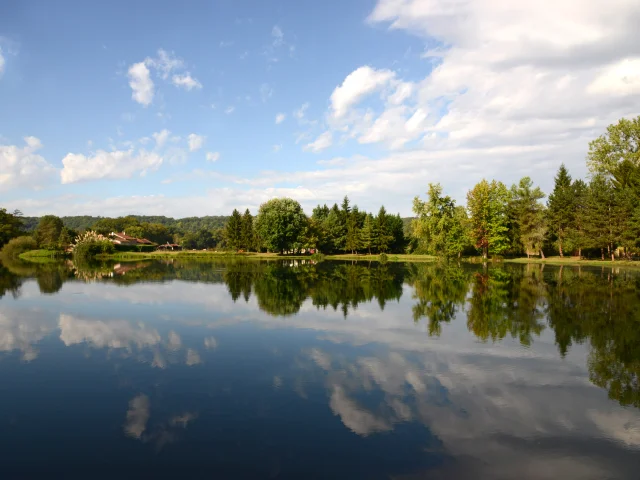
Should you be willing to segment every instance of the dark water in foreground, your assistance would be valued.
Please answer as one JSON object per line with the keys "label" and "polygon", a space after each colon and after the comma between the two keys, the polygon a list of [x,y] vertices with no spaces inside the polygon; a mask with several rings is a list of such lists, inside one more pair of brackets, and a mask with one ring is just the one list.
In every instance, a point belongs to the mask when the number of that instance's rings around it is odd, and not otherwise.
{"label": "dark water in foreground", "polygon": [[5,265],[0,271],[0,478],[82,478],[467,479],[640,479],[640,273],[624,270],[506,265],[502,267],[329,263],[185,263],[178,261],[115,265]]}

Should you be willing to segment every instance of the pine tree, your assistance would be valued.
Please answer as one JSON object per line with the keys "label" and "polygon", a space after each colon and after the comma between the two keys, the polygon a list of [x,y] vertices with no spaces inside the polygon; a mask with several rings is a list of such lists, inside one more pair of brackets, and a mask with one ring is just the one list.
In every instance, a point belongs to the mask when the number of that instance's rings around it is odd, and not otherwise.
{"label": "pine tree", "polygon": [[[345,250],[349,251],[353,254],[358,250],[359,246],[359,230],[360,230],[358,226],[359,214],[357,207],[354,207],[347,215],[346,231]],[[345,196],[345,200],[347,199]]]}
{"label": "pine tree", "polygon": [[585,228],[588,221],[588,199],[589,189],[587,184],[582,180],[578,179],[573,182],[572,189],[574,208],[573,222],[569,225],[565,240],[568,245],[573,249],[577,249],[579,258],[582,256],[582,249],[587,248],[589,244]]}
{"label": "pine tree", "polygon": [[587,211],[585,227],[585,231],[589,240],[590,247],[600,249],[601,253],[601,257],[604,261],[605,256],[604,251],[606,248],[613,260],[613,252],[615,236],[614,229],[614,211],[615,207],[614,196],[614,191],[611,182],[602,175],[595,175],[589,185],[586,206]]}
{"label": "pine tree", "polygon": [[359,238],[360,242],[360,248],[364,249],[368,251],[369,255],[371,255],[371,250],[374,245],[374,224],[375,220],[371,214],[367,214],[365,218],[363,226],[360,232]]}
{"label": "pine tree", "polygon": [[247,208],[242,218],[242,221],[241,248],[250,251],[255,248],[253,222],[253,217]]}
{"label": "pine tree", "polygon": [[562,163],[555,178],[555,183],[553,192],[549,195],[548,204],[548,216],[550,231],[554,239],[554,243],[558,249],[560,257],[563,257],[568,235],[571,228],[575,221],[576,209],[574,190],[571,177],[568,172],[564,164]]}
{"label": "pine tree", "polygon": [[242,217],[238,210],[234,209],[225,229],[225,235],[227,244],[231,249],[236,250],[241,248],[243,228],[242,221]]}
{"label": "pine tree", "polygon": [[527,257],[532,253],[539,252],[543,259],[544,255],[542,248],[547,230],[544,205],[539,202],[545,196],[539,187],[533,188],[533,183],[529,177],[523,177],[520,181],[518,185],[513,185],[510,193],[511,197],[510,200],[514,205],[513,209],[522,245],[524,246]]}
{"label": "pine tree", "polygon": [[388,216],[385,209],[382,205],[375,220],[375,238],[374,243],[379,253],[385,253],[388,251],[393,239],[388,226]]}

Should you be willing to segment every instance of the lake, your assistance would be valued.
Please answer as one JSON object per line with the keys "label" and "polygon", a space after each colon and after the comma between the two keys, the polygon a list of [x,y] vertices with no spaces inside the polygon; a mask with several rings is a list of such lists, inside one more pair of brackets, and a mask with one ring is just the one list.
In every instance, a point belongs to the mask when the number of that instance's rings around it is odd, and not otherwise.
{"label": "lake", "polygon": [[13,261],[0,268],[0,443],[2,478],[46,478],[467,479],[639,479],[640,472],[640,270],[530,265],[385,264],[294,260],[264,261],[186,261],[176,260],[114,264],[29,264]]}

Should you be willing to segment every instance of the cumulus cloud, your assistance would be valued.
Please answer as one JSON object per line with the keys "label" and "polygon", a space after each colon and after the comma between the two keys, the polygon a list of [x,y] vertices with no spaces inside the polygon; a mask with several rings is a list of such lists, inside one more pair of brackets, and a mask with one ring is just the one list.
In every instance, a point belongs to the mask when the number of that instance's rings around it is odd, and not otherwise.
{"label": "cumulus cloud", "polygon": [[163,131],[153,133],[152,136],[156,142],[156,146],[161,149],[166,143],[169,138],[171,132],[166,129],[161,130]]}
{"label": "cumulus cloud", "polygon": [[332,133],[330,131],[326,131],[316,138],[316,140],[306,145],[305,145],[304,149],[311,152],[318,153],[332,145],[333,137]]}
{"label": "cumulus cloud", "polygon": [[188,139],[189,151],[192,152],[199,150],[203,145],[205,140],[204,136],[192,133],[193,134],[189,134]]}
{"label": "cumulus cloud", "polygon": [[136,152],[133,148],[128,150],[117,150],[109,152],[100,150],[88,156],[81,154],[68,153],[62,160],[63,166],[61,173],[62,184],[74,183],[83,181],[103,179],[119,179],[130,178],[136,174],[143,176],[150,171],[156,170],[163,163],[163,158],[156,153],[141,149]]}
{"label": "cumulus cloud", "polygon": [[175,86],[183,88],[188,91],[194,89],[201,89],[202,85],[199,81],[191,76],[190,72],[184,72],[186,73],[172,76],[172,82]]}
{"label": "cumulus cloud", "polygon": [[277,124],[281,124],[286,118],[286,114],[282,113],[278,113],[275,118],[275,123]]}
{"label": "cumulus cloud", "polygon": [[25,147],[20,147],[13,145],[0,145],[0,191],[21,187],[39,188],[50,182],[56,170],[53,166],[46,161],[45,158],[35,152],[43,147],[38,138],[32,136],[24,137]]}
{"label": "cumulus cloud", "polygon": [[349,108],[357,103],[367,95],[372,93],[386,85],[395,78],[395,73],[389,70],[376,70],[368,66],[364,66],[357,69],[348,75],[340,86],[335,89],[331,96],[331,105],[333,110],[333,114],[336,118],[340,118],[347,114]]}
{"label": "cumulus cloud", "polygon": [[154,82],[151,80],[149,68],[143,62],[132,64],[128,71],[129,84],[132,90],[132,99],[146,107],[152,103],[154,95]]}
{"label": "cumulus cloud", "polygon": [[206,160],[210,162],[214,162],[218,161],[220,157],[220,153],[218,152],[207,152],[206,156]]}
{"label": "cumulus cloud", "polygon": [[184,61],[172,52],[168,52],[162,49],[159,49],[156,57],[147,57],[141,62],[135,63],[129,67],[128,72],[129,84],[132,90],[132,99],[146,107],[150,105],[153,101],[155,90],[155,86],[151,76],[151,69],[153,69],[162,80],[169,81],[178,88],[182,88],[188,91],[195,89],[201,89],[202,85],[196,78],[192,77],[190,71],[184,71],[185,65]]}

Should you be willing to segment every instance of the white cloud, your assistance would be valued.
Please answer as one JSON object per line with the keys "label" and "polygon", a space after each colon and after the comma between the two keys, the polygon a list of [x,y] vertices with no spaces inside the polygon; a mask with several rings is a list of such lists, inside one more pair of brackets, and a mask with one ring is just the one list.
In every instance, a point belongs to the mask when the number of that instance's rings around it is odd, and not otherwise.
{"label": "white cloud", "polygon": [[24,137],[25,147],[20,147],[13,145],[0,145],[0,191],[6,190],[19,187],[40,188],[51,181],[56,170],[53,166],[46,161],[45,158],[35,152],[43,147],[38,138],[32,136]]}
{"label": "white cloud", "polygon": [[161,149],[165,144],[168,139],[171,132],[166,129],[161,130],[163,131],[153,133],[152,136],[156,142],[156,146]]}
{"label": "white cloud", "polygon": [[101,149],[89,156],[78,154],[69,153],[62,159],[63,167],[61,174],[62,184],[101,179],[120,179],[129,178],[138,173],[142,176],[148,172],[156,169],[163,163],[163,158],[157,154],[140,149],[137,153],[132,149],[127,150],[117,150],[108,152]]}
{"label": "white cloud", "polygon": [[640,94],[640,57],[636,58],[625,59],[609,66],[604,69],[587,88],[588,92],[597,94],[608,95],[626,96],[629,95]]}
{"label": "white cloud", "polygon": [[156,59],[148,58],[145,61],[146,64],[154,67],[158,70],[160,75],[163,79],[167,79],[172,72],[184,68],[184,61],[173,54],[173,52],[167,52],[160,48],[157,53],[158,55]]}
{"label": "white cloud", "polygon": [[332,133],[329,130],[319,135],[315,141],[305,145],[304,149],[308,151],[313,151],[311,152],[317,153],[331,146],[333,139]]}
{"label": "white cloud", "polygon": [[203,145],[206,137],[198,134],[193,133],[188,135],[188,139],[189,151],[192,152],[199,150]]}
{"label": "white cloud", "polygon": [[210,162],[214,162],[218,161],[220,157],[220,153],[218,152],[207,152],[206,156],[206,160]]}
{"label": "white cloud", "polygon": [[286,114],[282,113],[278,113],[275,118],[275,123],[278,124],[283,123],[286,118]]}
{"label": "white cloud", "polygon": [[5,67],[5,59],[3,55],[2,49],[0,46],[0,77],[3,75]]}
{"label": "white cloud", "polygon": [[331,102],[334,118],[340,118],[346,115],[350,107],[358,103],[361,99],[386,85],[395,78],[395,73],[389,70],[376,70],[368,66],[364,66],[357,69],[348,75],[340,86],[335,89],[331,96]]}
{"label": "white cloud", "polygon": [[189,91],[193,89],[201,89],[202,85],[199,81],[191,76],[190,72],[184,72],[186,73],[172,76],[172,82],[175,86],[184,88],[185,90]]}
{"label": "white cloud", "polygon": [[157,331],[142,324],[134,324],[124,320],[106,321],[79,318],[66,314],[60,314],[59,320],[60,340],[67,346],[83,343],[87,343],[96,348],[125,349],[131,349],[134,345],[140,348],[157,345],[161,342],[161,338]]}
{"label": "white cloud", "polygon": [[140,439],[145,431],[150,415],[150,405],[149,398],[143,394],[139,394],[129,402],[129,408],[126,414],[126,419],[124,427],[125,434],[135,438]]}
{"label": "white cloud", "polygon": [[154,95],[154,84],[150,77],[150,72],[144,62],[140,62],[132,65],[128,70],[129,84],[133,92],[132,95],[132,99],[146,107],[152,103]]}
{"label": "white cloud", "polygon": [[235,107],[233,106],[228,106],[225,110],[225,114],[230,114],[234,112],[235,111]]}
{"label": "white cloud", "polygon": [[211,337],[206,337],[204,340],[204,344],[207,349],[215,349],[218,347],[218,343],[215,337],[213,336],[209,336]]}

